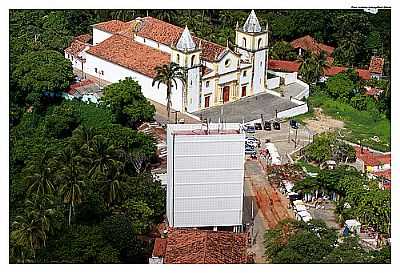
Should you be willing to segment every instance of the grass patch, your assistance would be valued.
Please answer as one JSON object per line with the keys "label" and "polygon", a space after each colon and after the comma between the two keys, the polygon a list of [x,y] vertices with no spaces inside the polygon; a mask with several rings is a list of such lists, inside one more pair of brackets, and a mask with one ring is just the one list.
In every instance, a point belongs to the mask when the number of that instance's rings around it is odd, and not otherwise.
{"label": "grass patch", "polygon": [[81,124],[87,127],[98,128],[104,128],[110,126],[113,122],[113,118],[111,110],[109,108],[92,103],[87,103],[79,101],[67,101],[63,103],[71,103],[76,110],[79,114],[81,120]]}
{"label": "grass patch", "polygon": [[[390,151],[390,127],[391,129],[390,121],[382,114],[377,115],[366,111],[360,111],[343,102],[337,101],[323,94],[319,94],[310,97],[309,101],[313,108],[316,107],[321,107],[324,111],[324,113],[336,119],[341,120],[345,123],[345,128],[341,132],[341,136],[346,140],[357,143],[361,140],[363,145],[382,151]],[[378,137],[380,141],[378,142],[373,139]]]}

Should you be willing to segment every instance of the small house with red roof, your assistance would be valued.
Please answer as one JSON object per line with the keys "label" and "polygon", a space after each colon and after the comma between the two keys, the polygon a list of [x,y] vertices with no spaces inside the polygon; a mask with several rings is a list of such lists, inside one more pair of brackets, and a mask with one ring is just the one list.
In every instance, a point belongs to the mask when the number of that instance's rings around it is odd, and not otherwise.
{"label": "small house with red roof", "polygon": [[250,261],[251,256],[247,254],[248,239],[246,234],[227,231],[216,231],[196,229],[190,229],[170,228],[167,233],[165,238],[156,238],[154,246],[152,256],[149,260],[149,263],[156,264],[164,263],[165,264],[244,264]]}
{"label": "small house with red roof", "polygon": [[[335,49],[336,48],[322,43],[318,43],[314,38],[309,35],[306,35],[306,36],[298,38],[289,43],[293,46],[293,48],[297,50],[299,55],[303,55],[305,51],[309,51],[317,55],[321,53],[320,52],[324,51],[327,55],[329,57],[331,57]],[[332,63],[333,62],[333,58],[331,58]]]}

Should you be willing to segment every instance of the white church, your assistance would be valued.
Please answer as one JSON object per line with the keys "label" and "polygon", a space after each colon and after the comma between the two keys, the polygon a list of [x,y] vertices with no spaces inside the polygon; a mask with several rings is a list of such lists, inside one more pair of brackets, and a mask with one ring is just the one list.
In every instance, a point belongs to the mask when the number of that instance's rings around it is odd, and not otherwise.
{"label": "white church", "polygon": [[237,100],[242,97],[249,96],[266,91],[268,55],[268,26],[262,28],[253,10],[242,27],[236,24],[236,35],[234,48],[219,45],[192,35],[187,27],[182,28],[151,17],[137,18],[128,22],[114,20],[100,23],[93,25],[93,35],[82,35],[75,38],[69,47],[65,51],[65,57],[72,61],[73,67],[84,75],[92,76],[105,84],[117,82],[127,77],[131,77],[140,83],[144,97],[157,102],[166,105],[166,85],[152,86],[152,82],[156,74],[154,69],[158,66],[174,62],[187,69],[187,81],[185,85],[177,81],[177,85],[173,88],[171,97],[173,109],[184,112],[191,112]]}

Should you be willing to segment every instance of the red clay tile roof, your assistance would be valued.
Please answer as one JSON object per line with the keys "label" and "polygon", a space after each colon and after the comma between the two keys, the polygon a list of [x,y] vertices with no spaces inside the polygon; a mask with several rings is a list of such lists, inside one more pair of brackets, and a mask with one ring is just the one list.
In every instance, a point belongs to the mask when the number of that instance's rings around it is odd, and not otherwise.
{"label": "red clay tile roof", "polygon": [[109,21],[103,22],[93,25],[93,27],[106,32],[113,33],[117,33],[121,31],[123,31],[129,28],[130,26],[130,22],[125,22],[118,20],[113,20]]}
{"label": "red clay tile roof", "polygon": [[199,264],[232,264],[247,263],[247,238],[245,234],[223,231],[212,231],[192,229],[170,229],[168,235],[165,259],[163,263]]}
{"label": "red clay tile roof", "polygon": [[380,171],[372,173],[377,177],[382,177],[388,180],[391,180],[391,169],[387,169],[389,170]]}
{"label": "red clay tile roof", "polygon": [[329,55],[331,55],[335,49],[334,47],[319,43],[312,37],[310,35],[306,35],[306,36],[293,40],[290,44],[291,44],[293,48],[298,49],[296,48],[301,48],[313,52],[314,54],[318,54],[321,50],[326,52]]}
{"label": "red clay tile roof", "polygon": [[69,47],[66,48],[65,51],[66,52],[76,57],[78,57],[78,54],[82,52],[87,46],[91,46],[92,45],[88,44],[92,37],[90,34],[85,34],[73,38],[73,39]]}
{"label": "red clay tile roof", "polygon": [[[171,24],[157,19],[152,17],[146,17],[142,19],[142,23],[137,32],[139,36],[150,39],[168,46],[175,45],[179,39],[184,29],[180,27]],[[201,40],[202,58],[210,62],[214,61],[216,56],[222,53],[225,49],[225,47],[203,39],[193,36],[193,39],[198,47]]]}
{"label": "red clay tile roof", "polygon": [[298,72],[300,65],[300,63],[298,62],[292,61],[278,60],[268,59],[268,69],[273,70],[281,71],[282,72]]}
{"label": "red clay tile roof", "polygon": [[160,65],[167,64],[170,62],[170,55],[137,42],[136,42],[129,38],[115,33],[114,35],[88,50],[87,53],[135,71],[152,78],[156,76],[155,68]]}
{"label": "red clay tile roof", "polygon": [[383,72],[384,59],[379,57],[373,56],[371,59],[370,63],[369,70],[371,73],[382,74]]}
{"label": "red clay tile roof", "polygon": [[366,166],[379,166],[385,164],[390,164],[391,162],[391,154],[380,154],[374,153],[365,148],[363,148],[363,152],[362,153],[360,147],[355,147],[356,155],[357,158],[363,161]]}
{"label": "red clay tile roof", "polygon": [[92,39],[92,35],[90,34],[82,34],[84,35],[80,35],[74,38],[74,39],[79,41],[83,43],[89,43]]}
{"label": "red clay tile roof", "polygon": [[[268,59],[268,69],[273,70],[284,72],[298,72],[300,67],[300,63],[295,61],[290,61],[278,60]],[[333,76],[339,73],[346,71],[348,68],[344,67],[332,66],[325,69],[325,76]],[[370,73],[368,70],[360,69],[356,69],[357,72],[360,77],[364,80],[369,80],[371,77]]]}
{"label": "red clay tile roof", "polygon": [[69,86],[66,91],[67,91],[68,94],[73,95],[78,91],[78,89],[84,86],[91,85],[89,84],[94,84],[94,81],[90,79],[86,79],[79,82],[74,83]]}
{"label": "red clay tile roof", "polygon": [[167,239],[165,238],[156,238],[154,245],[153,251],[152,254],[153,257],[164,257],[166,253]]}

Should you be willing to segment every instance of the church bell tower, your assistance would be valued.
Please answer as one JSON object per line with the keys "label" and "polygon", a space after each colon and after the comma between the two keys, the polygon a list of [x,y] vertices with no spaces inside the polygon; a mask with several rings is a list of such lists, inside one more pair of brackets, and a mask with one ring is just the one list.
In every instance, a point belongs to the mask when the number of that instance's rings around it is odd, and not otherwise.
{"label": "church bell tower", "polygon": [[196,111],[200,108],[201,88],[201,78],[200,74],[201,68],[201,63],[200,58],[201,50],[200,46],[197,46],[192,37],[189,30],[186,26],[181,36],[176,44],[176,46],[172,46],[171,58],[171,62],[174,62],[185,68],[187,75],[186,83],[183,89],[183,107],[182,111],[188,112],[192,112]]}
{"label": "church bell tower", "polygon": [[254,11],[253,9],[242,28],[237,23],[236,30],[235,47],[237,52],[241,55],[241,61],[252,63],[252,75],[251,86],[254,94],[259,93],[265,90],[267,76],[268,54],[268,26],[263,30]]}

